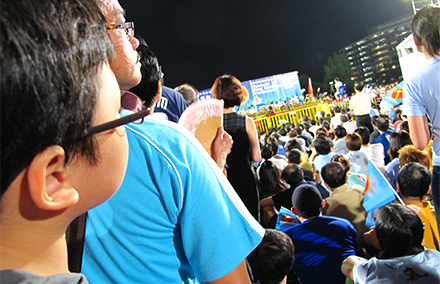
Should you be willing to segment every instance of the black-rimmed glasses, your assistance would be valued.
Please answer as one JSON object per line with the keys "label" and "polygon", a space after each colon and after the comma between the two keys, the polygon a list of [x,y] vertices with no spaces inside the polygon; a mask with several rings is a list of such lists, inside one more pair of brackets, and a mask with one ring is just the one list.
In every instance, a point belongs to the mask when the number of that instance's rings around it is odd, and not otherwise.
{"label": "black-rimmed glasses", "polygon": [[[126,91],[121,91],[121,107],[120,112],[123,110],[127,110],[134,111],[135,113],[98,125],[94,126],[90,128],[84,132],[82,137],[86,137],[90,136],[130,123],[135,123],[139,124],[143,122],[144,117],[148,116],[150,113],[150,109],[145,106],[143,101],[134,94],[130,92]],[[136,106],[138,107],[133,107],[133,105]]]}
{"label": "black-rimmed glasses", "polygon": [[107,24],[106,27],[108,30],[119,29],[124,29],[128,37],[133,37],[134,35],[134,22],[124,22],[126,23],[112,24]]}

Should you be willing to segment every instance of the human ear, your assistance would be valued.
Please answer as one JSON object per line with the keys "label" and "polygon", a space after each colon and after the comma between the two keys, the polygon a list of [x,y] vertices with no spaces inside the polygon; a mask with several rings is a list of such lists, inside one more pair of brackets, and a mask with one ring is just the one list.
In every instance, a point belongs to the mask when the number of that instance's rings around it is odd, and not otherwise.
{"label": "human ear", "polygon": [[292,207],[291,209],[292,213],[298,216],[300,215],[298,211],[297,212],[296,208]]}
{"label": "human ear", "polygon": [[324,198],[322,201],[322,208],[325,208],[326,202],[326,201]]}
{"label": "human ear", "polygon": [[79,199],[78,192],[71,186],[67,180],[69,174],[64,162],[65,158],[65,153],[63,148],[59,146],[50,146],[36,156],[29,165],[27,173],[27,177],[30,195],[32,200],[37,207],[44,210],[60,210],[65,209],[77,203]]}

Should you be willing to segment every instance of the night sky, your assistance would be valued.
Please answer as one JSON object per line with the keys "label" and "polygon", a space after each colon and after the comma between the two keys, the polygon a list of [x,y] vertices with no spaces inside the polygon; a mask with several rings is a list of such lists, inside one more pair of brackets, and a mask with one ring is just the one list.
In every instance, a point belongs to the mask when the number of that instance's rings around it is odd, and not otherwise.
{"label": "night sky", "polygon": [[212,0],[182,0],[178,1],[164,0],[119,0],[126,12],[126,20],[135,22],[135,32],[145,39],[158,58],[165,74],[165,85],[172,87],[185,83],[190,83],[200,90],[210,88],[216,77],[226,73],[231,74],[243,81],[299,70],[299,75],[306,74],[314,81],[321,83],[323,79],[323,69],[328,57],[345,46],[366,36],[368,28],[412,14],[411,1],[402,0],[235,0],[216,1]]}

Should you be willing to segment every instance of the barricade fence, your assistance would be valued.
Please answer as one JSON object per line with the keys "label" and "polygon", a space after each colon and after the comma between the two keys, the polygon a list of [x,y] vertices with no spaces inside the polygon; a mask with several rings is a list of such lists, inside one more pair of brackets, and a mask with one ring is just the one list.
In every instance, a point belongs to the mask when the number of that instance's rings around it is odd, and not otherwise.
{"label": "barricade fence", "polygon": [[350,96],[346,98],[323,102],[318,102],[315,104],[305,106],[301,106],[296,108],[262,116],[254,118],[258,132],[264,132],[268,133],[269,129],[278,127],[286,123],[289,123],[297,125],[298,123],[302,122],[302,117],[307,116],[311,119],[316,119],[316,114],[324,110],[326,114],[330,114],[332,108],[338,105],[342,108],[348,108]]}

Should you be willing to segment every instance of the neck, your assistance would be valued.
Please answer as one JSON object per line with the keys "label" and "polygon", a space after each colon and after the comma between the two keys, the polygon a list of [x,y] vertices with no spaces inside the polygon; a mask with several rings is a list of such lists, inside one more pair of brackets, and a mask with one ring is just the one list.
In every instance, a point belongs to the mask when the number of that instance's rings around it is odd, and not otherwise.
{"label": "neck", "polygon": [[235,112],[234,109],[234,107],[229,107],[231,108],[224,108],[224,111],[222,112],[226,113],[230,113]]}
{"label": "neck", "polygon": [[419,197],[406,197],[400,196],[402,197],[402,201],[406,204],[411,204],[425,201]]}
{"label": "neck", "polygon": [[11,269],[17,269],[26,270],[44,276],[68,272],[67,251],[67,247],[65,237],[65,228],[58,230],[54,227],[49,231],[45,225],[34,224],[23,226],[16,223],[7,225],[2,219],[1,226],[0,251],[1,258],[0,261],[0,270]]}

